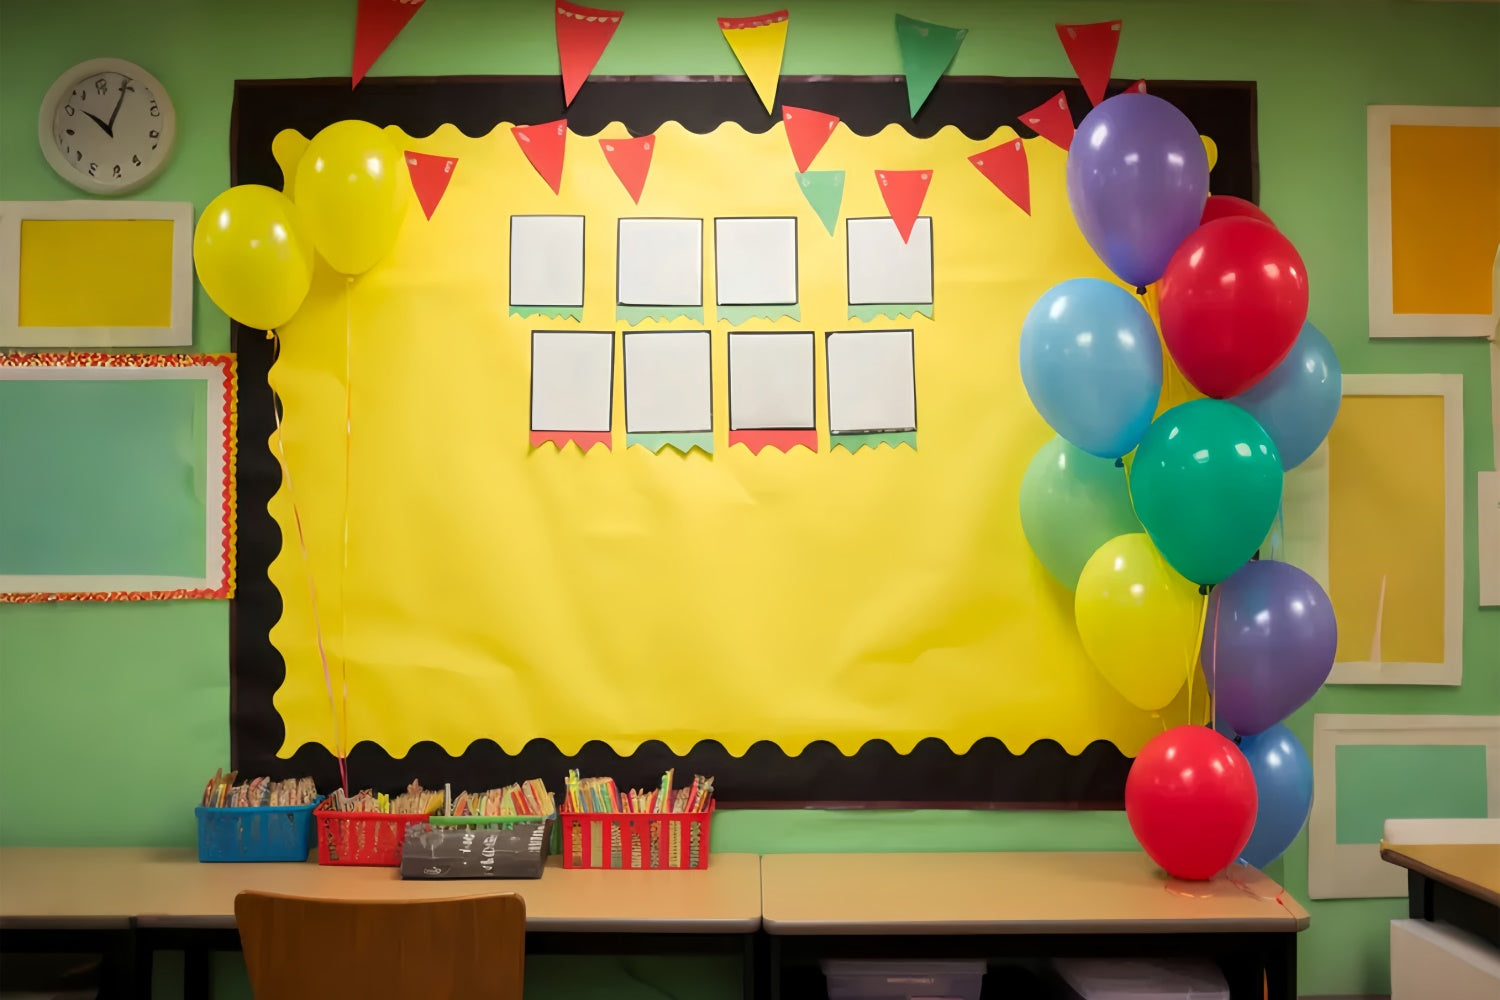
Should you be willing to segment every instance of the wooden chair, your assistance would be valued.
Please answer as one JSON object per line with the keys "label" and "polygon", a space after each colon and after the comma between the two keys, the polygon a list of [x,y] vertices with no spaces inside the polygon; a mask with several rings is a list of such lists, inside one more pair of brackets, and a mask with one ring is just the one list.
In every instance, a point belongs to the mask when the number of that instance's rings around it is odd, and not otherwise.
{"label": "wooden chair", "polygon": [[520,999],[523,991],[525,936],[525,904],[521,896],[511,893],[429,900],[375,901],[317,899],[248,891],[236,896],[235,913],[247,968],[255,996],[261,1000],[334,1000],[345,997],[372,1000],[383,997]]}

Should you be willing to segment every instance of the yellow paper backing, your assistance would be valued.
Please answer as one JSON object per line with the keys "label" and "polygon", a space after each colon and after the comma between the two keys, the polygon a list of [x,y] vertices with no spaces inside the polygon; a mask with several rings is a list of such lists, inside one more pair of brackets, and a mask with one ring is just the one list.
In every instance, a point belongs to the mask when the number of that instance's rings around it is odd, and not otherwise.
{"label": "yellow paper backing", "polygon": [[18,326],[29,327],[163,327],[171,324],[173,280],[172,253],[174,222],[163,219],[121,220],[32,220],[21,220],[18,307]]}
{"label": "yellow paper backing", "polygon": [[[309,586],[286,483],[269,504],[285,541],[269,572],[285,606],[270,636],[288,664],[275,703],[286,724],[285,755],[306,743],[374,741],[398,757],[425,739],[455,754],[482,737],[511,752],[540,737],[569,753],[596,738],[625,753],[654,738],[680,753],[709,738],[736,754],[765,739],[794,754],[821,738],[849,753],[878,738],[902,753],[931,736],[962,752],[981,737],[998,737],[1017,753],[1044,737],[1075,753],[1102,739],[1132,754],[1152,735],[1189,718],[1184,694],[1157,719],[1126,704],[1084,658],[1072,620],[1072,595],[1049,579],[1025,545],[1018,518],[1018,488],[1029,459],[1051,433],[1029,403],[1018,372],[1018,338],[1025,311],[1050,284],[1075,275],[1108,276],[1074,225],[1064,190],[1065,152],[1043,140],[1028,140],[1033,212],[1029,219],[964,159],[1015,135],[1008,127],[977,141],[950,127],[921,140],[894,126],[871,138],[836,129],[814,168],[848,170],[842,218],[886,215],[874,169],[934,169],[923,213],[934,218],[936,319],[863,324],[847,320],[845,228],[831,238],[800,194],[782,126],[757,136],[731,124],[700,137],[671,122],[661,128],[642,202],[634,206],[592,137],[569,135],[562,194],[555,197],[523,157],[506,124],[477,139],[446,125],[424,139],[389,130],[401,148],[459,158],[452,182],[431,222],[413,204],[390,257],[353,283],[322,268],[307,303],[288,327],[271,383],[285,398],[285,446],[306,539],[342,733],[337,737],[315,637]],[[797,215],[802,321],[759,322],[754,329],[841,330],[915,327],[919,448],[829,451],[824,351],[817,351],[819,454],[727,447],[726,325],[713,325],[714,455],[625,448],[621,375],[616,364],[613,451],[528,447],[530,330],[614,330],[616,218],[639,215],[705,218],[705,303],[713,317],[713,217]],[[581,323],[507,316],[508,216],[551,213],[586,215],[586,303]],[[345,503],[345,361],[352,390],[348,507]],[[306,143],[284,134],[273,147],[288,167]],[[684,321],[641,324],[638,329],[703,328]]]}

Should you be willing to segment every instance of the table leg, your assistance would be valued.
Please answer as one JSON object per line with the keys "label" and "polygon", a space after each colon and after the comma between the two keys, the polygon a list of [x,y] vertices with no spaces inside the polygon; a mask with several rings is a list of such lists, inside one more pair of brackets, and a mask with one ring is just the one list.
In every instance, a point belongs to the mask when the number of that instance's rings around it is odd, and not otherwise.
{"label": "table leg", "polygon": [[1265,979],[1267,1000],[1297,1000],[1297,942],[1295,933],[1267,934],[1267,945],[1265,951]]}
{"label": "table leg", "polygon": [[184,952],[184,996],[209,1000],[212,995],[212,987],[211,952],[205,948],[190,948]]}
{"label": "table leg", "polygon": [[1432,920],[1433,902],[1432,883],[1424,875],[1409,869],[1407,874],[1408,888],[1408,914],[1411,919]]}
{"label": "table leg", "polygon": [[766,948],[765,952],[767,971],[767,981],[765,995],[771,1000],[781,1000],[783,971],[782,964],[781,943],[776,935],[766,935]]}

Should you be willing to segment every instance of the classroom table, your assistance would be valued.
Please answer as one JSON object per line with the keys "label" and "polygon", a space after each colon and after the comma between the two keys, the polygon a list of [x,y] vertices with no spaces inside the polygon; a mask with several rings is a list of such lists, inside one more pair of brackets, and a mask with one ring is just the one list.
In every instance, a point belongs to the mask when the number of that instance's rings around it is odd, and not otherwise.
{"label": "classroom table", "polygon": [[762,923],[768,936],[770,995],[776,998],[821,958],[1040,958],[1074,956],[1199,956],[1215,958],[1228,975],[1233,997],[1262,997],[1262,981],[1271,1000],[1296,998],[1296,933],[1308,926],[1308,913],[1273,881],[1254,869],[1240,868],[1206,883],[1168,879],[1143,853],[1048,853],[1006,852],[975,854],[771,854],[762,859]]}
{"label": "classroom table", "polygon": [[1446,922],[1486,940],[1500,949],[1500,844],[1422,844],[1402,845],[1381,843],[1380,858],[1408,870],[1409,918]]}
{"label": "classroom table", "polygon": [[38,951],[78,933],[108,938],[113,954],[134,949],[134,958],[117,961],[115,967],[134,977],[134,993],[149,997],[151,958],[157,950],[181,950],[187,955],[184,992],[193,997],[208,996],[208,954],[240,947],[233,914],[234,895],[248,889],[327,898],[372,900],[433,898],[513,891],[525,897],[527,912],[527,951],[534,954],[736,954],[743,958],[745,996],[754,995],[755,935],[760,925],[760,858],[745,854],[715,854],[705,871],[637,871],[564,870],[558,858],[551,859],[542,878],[534,880],[403,881],[395,869],[287,864],[200,864],[194,851],[146,848],[92,849],[0,848],[0,944],[11,950]]}

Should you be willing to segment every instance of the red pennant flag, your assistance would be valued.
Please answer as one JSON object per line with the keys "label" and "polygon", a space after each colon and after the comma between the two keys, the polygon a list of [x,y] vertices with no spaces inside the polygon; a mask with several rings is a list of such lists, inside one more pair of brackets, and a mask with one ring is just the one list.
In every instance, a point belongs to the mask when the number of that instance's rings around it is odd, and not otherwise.
{"label": "red pennant flag", "polygon": [[841,119],[836,116],[817,111],[783,105],[784,129],[797,165],[798,172],[805,173],[828,140]]}
{"label": "red pennant flag", "polygon": [[1106,88],[1111,75],[1121,30],[1121,20],[1081,25],[1056,24],[1056,29],[1069,60],[1092,103],[1096,106],[1105,99]]}
{"label": "red pennant flag", "polygon": [[1147,86],[1145,80],[1139,80],[1126,88],[1124,92],[1132,93],[1147,94]]}
{"label": "red pennant flag", "polygon": [[1042,137],[1052,142],[1064,150],[1069,150],[1075,133],[1075,127],[1064,91],[1059,91],[1055,96],[1043,104],[1021,116],[1020,121]]}
{"label": "red pennant flag", "polygon": [[967,159],[1004,194],[1030,216],[1030,195],[1028,162],[1022,140],[1016,139],[973,155]]}
{"label": "red pennant flag", "polygon": [[413,188],[427,219],[431,219],[448,186],[457,163],[457,158],[408,151],[404,154]]}
{"label": "red pennant flag", "polygon": [[612,170],[638,205],[650,167],[655,141],[654,135],[621,140],[615,139],[602,139],[598,141]]}
{"label": "red pennant flag", "polygon": [[555,193],[560,193],[564,160],[567,129],[567,121],[563,119],[548,123],[513,127],[511,131],[528,160]]}
{"label": "red pennant flag", "polygon": [[904,242],[908,241],[930,185],[932,170],[906,170],[896,171],[876,170],[876,176],[888,211]]}
{"label": "red pennant flag", "polygon": [[623,15],[622,11],[599,9],[578,5],[565,0],[556,0],[555,27],[566,106],[570,104],[596,65],[618,27]]}
{"label": "red pennant flag", "polygon": [[389,45],[404,28],[424,2],[424,0],[359,0],[356,17],[351,89],[359,83]]}

